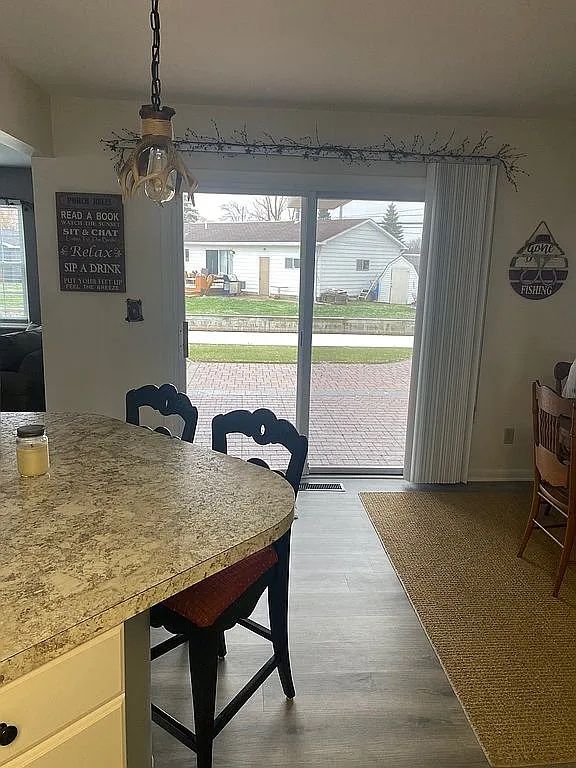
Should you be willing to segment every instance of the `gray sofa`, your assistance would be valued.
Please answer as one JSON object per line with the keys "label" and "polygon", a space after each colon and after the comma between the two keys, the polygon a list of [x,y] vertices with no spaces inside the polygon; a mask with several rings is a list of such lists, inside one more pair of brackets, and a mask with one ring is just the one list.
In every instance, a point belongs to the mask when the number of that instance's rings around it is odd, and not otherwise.
{"label": "gray sofa", "polygon": [[42,331],[40,327],[32,327],[25,330],[0,334],[0,410],[5,411],[45,411],[44,379],[42,343]]}

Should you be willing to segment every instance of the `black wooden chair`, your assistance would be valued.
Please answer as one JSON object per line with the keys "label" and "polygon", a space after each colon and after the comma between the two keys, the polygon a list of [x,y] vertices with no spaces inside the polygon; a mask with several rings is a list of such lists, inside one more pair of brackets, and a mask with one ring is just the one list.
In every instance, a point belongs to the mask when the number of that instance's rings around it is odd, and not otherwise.
{"label": "black wooden chair", "polygon": [[[198,409],[192,405],[187,395],[179,392],[173,384],[164,384],[159,387],[155,385],[145,385],[128,391],[125,398],[125,419],[127,423],[137,426],[177,439],[192,443],[194,439],[198,420]],[[172,434],[168,428],[162,425],[153,429],[140,423],[140,411],[141,407],[149,407],[165,416],[180,416],[183,421],[183,427],[180,437]],[[187,642],[187,638],[181,635],[169,638],[173,648]],[[165,648],[165,643],[153,647],[150,655],[154,658],[167,650],[157,653],[157,647]]]}
{"label": "black wooden chair", "polygon": [[[289,530],[274,544],[191,587],[152,609],[151,622],[153,626],[162,626],[175,636],[157,645],[152,654],[153,660],[180,644],[178,637],[188,641],[189,659],[195,726],[195,733],[152,703],[152,720],[197,754],[197,768],[211,768],[213,740],[273,671],[277,668],[284,693],[290,700],[295,694],[290,665],[288,641],[288,595],[290,536]],[[279,419],[266,408],[252,412],[240,410],[217,416],[212,421],[212,448],[222,453],[227,453],[227,435],[237,432],[252,438],[260,445],[283,445],[291,455],[285,475],[297,495],[307,454],[308,442],[287,420]],[[224,631],[238,624],[271,641],[274,654],[215,718],[218,656],[225,655]],[[249,618],[264,590],[268,590],[270,629]],[[250,459],[252,463],[269,468],[261,459]]]}
{"label": "black wooden chair", "polygon": [[[140,408],[147,406],[166,416],[172,416],[177,415],[181,417],[184,423],[180,439],[187,442],[193,442],[198,420],[198,409],[192,405],[188,397],[183,393],[179,392],[173,384],[164,384],[159,387],[154,385],[147,385],[128,391],[126,395],[126,422],[140,427]],[[159,426],[153,431],[172,437],[172,433],[164,426]]]}

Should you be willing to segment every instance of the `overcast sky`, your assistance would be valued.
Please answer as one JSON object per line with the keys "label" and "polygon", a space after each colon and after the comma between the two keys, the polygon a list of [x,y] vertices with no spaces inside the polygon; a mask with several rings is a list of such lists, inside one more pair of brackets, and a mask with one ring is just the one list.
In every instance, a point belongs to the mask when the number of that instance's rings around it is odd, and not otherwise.
{"label": "overcast sky", "polygon": [[[217,221],[222,219],[222,213],[221,206],[232,201],[249,208],[255,196],[245,195],[233,195],[202,193],[195,194],[196,206],[201,216],[209,221]],[[399,213],[399,220],[403,227],[407,239],[421,237],[424,203],[418,202],[394,202]],[[343,218],[358,218],[369,217],[378,220],[382,218],[390,201],[353,200],[343,206],[342,214]],[[332,218],[339,218],[340,214],[339,208],[332,211]]]}

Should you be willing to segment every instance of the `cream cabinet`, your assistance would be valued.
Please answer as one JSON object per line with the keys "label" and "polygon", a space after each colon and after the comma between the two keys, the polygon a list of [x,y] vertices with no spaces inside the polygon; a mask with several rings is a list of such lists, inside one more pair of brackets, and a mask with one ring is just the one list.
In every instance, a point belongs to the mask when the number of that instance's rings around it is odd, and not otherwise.
{"label": "cream cabinet", "polygon": [[91,767],[125,768],[124,695],[123,631],[121,627],[104,634],[46,664],[0,689],[0,722],[6,725],[3,738],[0,730],[0,742],[10,742],[0,745],[0,767],[5,768],[64,768]]}

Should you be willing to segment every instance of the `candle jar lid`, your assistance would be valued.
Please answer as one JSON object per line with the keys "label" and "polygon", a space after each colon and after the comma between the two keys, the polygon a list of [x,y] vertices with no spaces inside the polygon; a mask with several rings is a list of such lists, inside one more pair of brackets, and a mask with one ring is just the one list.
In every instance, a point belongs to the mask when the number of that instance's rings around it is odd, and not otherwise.
{"label": "candle jar lid", "polygon": [[17,436],[20,438],[26,438],[39,437],[45,435],[45,425],[26,425],[17,428]]}

